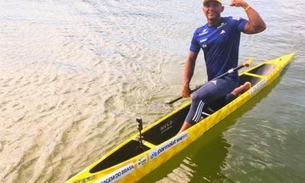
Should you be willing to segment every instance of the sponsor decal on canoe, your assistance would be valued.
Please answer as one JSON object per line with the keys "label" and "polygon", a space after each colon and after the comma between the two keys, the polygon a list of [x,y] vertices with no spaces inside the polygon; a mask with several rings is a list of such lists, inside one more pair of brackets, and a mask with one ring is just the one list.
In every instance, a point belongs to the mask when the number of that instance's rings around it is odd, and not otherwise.
{"label": "sponsor decal on canoe", "polygon": [[147,163],[147,158],[148,157],[144,156],[143,157],[137,160],[137,168],[139,168],[145,164]]}
{"label": "sponsor decal on canoe", "polygon": [[150,159],[151,160],[155,158],[161,154],[165,152],[173,147],[178,144],[185,140],[188,136],[188,132],[183,132],[185,133],[182,133],[173,138],[172,140],[157,148],[151,151],[150,151],[149,155]]}
{"label": "sponsor decal on canoe", "polygon": [[100,183],[112,183],[117,181],[134,171],[135,167],[133,163],[129,163],[131,164],[128,164],[115,171],[109,175],[103,178],[98,180],[97,182]]}
{"label": "sponsor decal on canoe", "polygon": [[250,95],[254,94],[254,93],[265,85],[266,85],[267,82],[264,78],[263,80],[253,87],[252,87],[250,91]]}
{"label": "sponsor decal on canoe", "polygon": [[170,129],[173,127],[173,121],[172,120],[167,122],[163,125],[162,125],[160,129],[161,133],[161,134]]}
{"label": "sponsor decal on canoe", "polygon": [[154,150],[149,153],[150,160],[151,160],[158,156],[158,150]]}

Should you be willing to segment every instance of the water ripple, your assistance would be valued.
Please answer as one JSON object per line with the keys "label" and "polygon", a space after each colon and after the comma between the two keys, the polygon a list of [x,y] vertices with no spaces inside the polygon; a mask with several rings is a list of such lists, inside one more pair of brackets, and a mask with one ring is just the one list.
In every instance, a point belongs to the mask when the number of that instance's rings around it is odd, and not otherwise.
{"label": "water ripple", "polygon": [[[86,167],[136,131],[135,117],[142,117],[145,126],[174,109],[163,102],[180,94],[181,90],[182,71],[192,32],[196,27],[201,26],[203,19],[201,4],[195,1],[149,1],[85,0],[79,1],[65,0],[60,2],[54,1],[8,1],[0,0],[0,46],[1,50],[0,57],[0,179],[6,182],[62,182]],[[293,51],[298,52],[295,61],[286,73],[277,90],[252,109],[253,113],[245,115],[231,128],[224,135],[230,147],[222,139],[215,144],[221,144],[220,155],[213,160],[221,163],[209,163],[220,167],[202,166],[201,159],[186,155],[178,166],[169,171],[168,176],[158,182],[210,182],[221,180],[249,182],[248,175],[254,183],[263,180],[277,181],[293,175],[294,180],[302,180],[303,144],[304,108],[302,91],[304,54],[303,45],[305,35],[302,10],[304,1],[284,2],[277,0],[266,7],[263,1],[252,2],[266,20],[268,28],[264,33],[256,36],[243,36],[240,59],[255,55],[258,62]],[[198,71],[191,84],[201,84],[205,78],[203,61],[198,61]],[[236,11],[225,4],[227,13],[244,16],[244,12]],[[217,155],[218,150],[205,150],[206,156]],[[225,155],[225,163],[221,162]]]}

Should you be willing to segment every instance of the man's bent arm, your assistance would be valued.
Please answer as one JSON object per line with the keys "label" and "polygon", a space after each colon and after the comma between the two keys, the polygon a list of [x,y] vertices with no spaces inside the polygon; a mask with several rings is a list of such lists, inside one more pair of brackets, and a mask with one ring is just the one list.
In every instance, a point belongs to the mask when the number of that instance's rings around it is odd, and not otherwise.
{"label": "man's bent arm", "polygon": [[230,5],[232,6],[243,7],[247,14],[249,20],[246,24],[244,28],[244,32],[247,34],[253,34],[261,32],[265,30],[266,29],[266,25],[262,18],[261,17],[257,12],[256,10],[251,7],[248,3],[242,0],[233,0]]}

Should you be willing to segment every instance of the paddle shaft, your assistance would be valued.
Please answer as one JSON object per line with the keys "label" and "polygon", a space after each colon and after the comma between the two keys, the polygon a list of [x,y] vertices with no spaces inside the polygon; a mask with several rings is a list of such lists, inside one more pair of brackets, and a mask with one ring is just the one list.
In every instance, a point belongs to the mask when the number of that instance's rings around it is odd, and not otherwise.
{"label": "paddle shaft", "polygon": [[[209,81],[215,80],[221,78],[238,70],[244,67],[248,67],[253,61],[253,58],[250,58],[249,60],[245,62],[241,65],[231,69],[215,78],[214,78],[211,80]],[[170,104],[171,104],[183,98],[181,95],[180,97],[176,97],[178,98],[172,100],[168,102],[165,103]],[[199,88],[204,85],[201,85],[197,87],[196,88],[191,90],[190,93],[192,93],[199,89]]]}

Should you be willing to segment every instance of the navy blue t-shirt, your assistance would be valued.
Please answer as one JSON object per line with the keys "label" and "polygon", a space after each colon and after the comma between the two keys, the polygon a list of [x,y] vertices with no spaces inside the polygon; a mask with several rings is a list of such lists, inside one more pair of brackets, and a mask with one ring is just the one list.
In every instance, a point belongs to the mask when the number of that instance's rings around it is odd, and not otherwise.
{"label": "navy blue t-shirt", "polygon": [[[240,36],[244,29],[247,20],[240,18],[226,17],[222,17],[221,21],[218,25],[210,27],[207,24],[201,27],[197,28],[193,35],[192,42],[191,41],[190,51],[198,53],[202,47],[204,52],[204,56],[206,64],[208,80],[210,80],[226,72],[232,68],[237,67],[238,63]],[[236,72],[231,74],[232,77],[238,81],[238,73]]]}

